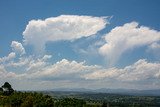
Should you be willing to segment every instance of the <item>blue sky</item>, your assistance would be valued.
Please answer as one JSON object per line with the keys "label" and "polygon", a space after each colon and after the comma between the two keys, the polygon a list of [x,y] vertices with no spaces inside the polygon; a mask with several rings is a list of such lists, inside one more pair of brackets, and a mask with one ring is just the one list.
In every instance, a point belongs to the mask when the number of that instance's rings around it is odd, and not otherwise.
{"label": "blue sky", "polygon": [[[160,25],[159,21],[160,17],[159,10],[160,0],[120,0],[52,0],[44,0],[39,1],[37,0],[26,0],[28,1],[20,0],[1,0],[0,3],[0,72],[1,76],[0,83],[1,85],[5,81],[9,81],[19,90],[25,89],[29,90],[33,89],[34,90],[60,88],[66,88],[70,87],[75,88],[129,88],[138,89],[153,88],[155,89],[160,88],[160,54]],[[41,86],[45,84],[45,88]]]}

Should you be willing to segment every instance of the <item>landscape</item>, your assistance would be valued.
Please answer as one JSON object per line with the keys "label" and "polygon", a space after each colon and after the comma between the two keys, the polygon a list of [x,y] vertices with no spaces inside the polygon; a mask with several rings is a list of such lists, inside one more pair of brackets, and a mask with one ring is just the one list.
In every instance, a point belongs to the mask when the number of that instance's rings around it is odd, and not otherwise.
{"label": "landscape", "polygon": [[118,89],[114,90],[110,89],[90,90],[84,89],[64,89],[41,91],[14,91],[10,84],[6,81],[0,90],[0,107],[50,107],[159,107],[160,105],[160,90],[140,90],[142,91],[136,90],[126,90]]}
{"label": "landscape", "polygon": [[0,0],[0,107],[160,107],[160,22],[160,13],[160,0]]}

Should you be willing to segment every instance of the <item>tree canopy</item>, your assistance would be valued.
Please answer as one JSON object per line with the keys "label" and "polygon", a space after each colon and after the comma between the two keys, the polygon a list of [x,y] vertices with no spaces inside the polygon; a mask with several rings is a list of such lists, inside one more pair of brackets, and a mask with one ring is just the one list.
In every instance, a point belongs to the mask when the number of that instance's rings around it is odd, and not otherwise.
{"label": "tree canopy", "polygon": [[2,87],[1,87],[0,91],[2,91],[4,95],[11,95],[14,91],[11,85],[7,82],[6,81]]}

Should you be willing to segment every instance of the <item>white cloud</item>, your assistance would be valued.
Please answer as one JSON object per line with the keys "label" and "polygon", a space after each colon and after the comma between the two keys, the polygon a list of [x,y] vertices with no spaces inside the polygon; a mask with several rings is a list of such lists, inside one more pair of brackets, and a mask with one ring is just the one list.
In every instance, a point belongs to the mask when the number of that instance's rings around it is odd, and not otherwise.
{"label": "white cloud", "polygon": [[150,45],[149,48],[151,48],[153,50],[160,50],[160,44],[156,43],[154,43]]}
{"label": "white cloud", "polygon": [[9,55],[4,57],[0,58],[0,63],[5,63],[3,62],[9,61],[15,58],[16,56],[17,55],[13,52],[12,51]]}
{"label": "white cloud", "polygon": [[69,60],[63,59],[60,61],[59,61],[52,65],[47,66],[43,69],[39,70],[38,72],[34,72],[32,75],[33,77],[51,79],[52,77],[52,80],[56,79],[61,80],[66,79],[71,80],[78,79],[82,78],[80,77],[81,75],[96,69],[100,67],[95,65],[90,65],[92,66],[85,65],[85,62],[67,61]]}
{"label": "white cloud", "polygon": [[107,79],[110,78],[108,79],[113,78],[119,76],[119,74],[122,72],[120,72],[115,68],[110,68],[108,69],[99,69],[96,71],[94,71],[91,73],[86,74],[82,76],[84,78],[88,80],[91,80],[89,79],[94,80],[98,80],[99,78],[99,80],[107,78]]}
{"label": "white cloud", "polygon": [[[87,86],[87,84],[93,84],[92,82],[96,82],[94,84],[94,86],[97,85],[97,88],[101,88],[107,84],[112,84],[111,87],[114,86],[115,88],[117,84],[119,84],[117,87],[119,86],[120,88],[121,84],[129,85],[125,87],[127,88],[131,88],[131,82],[132,84],[132,88],[141,88],[139,89],[151,88],[153,84],[155,87],[160,87],[158,83],[157,85],[158,80],[160,82],[159,76],[160,72],[160,63],[157,62],[153,63],[147,62],[147,60],[143,59],[141,59],[133,64],[129,66],[127,66],[121,69],[115,67],[113,68],[109,68],[107,69],[100,66],[94,65],[87,65],[83,62],[69,61],[65,59],[61,59],[63,60],[57,62],[57,63],[45,66],[44,68],[38,70],[38,72],[35,68],[35,71],[31,73],[27,73],[24,75],[22,75],[22,78],[27,78],[32,80],[37,79],[44,81],[57,81],[57,83],[60,82],[65,81],[69,81],[70,84],[74,85],[77,83],[83,86]],[[104,83],[100,85],[99,83]]]}
{"label": "white cloud", "polygon": [[[141,59],[133,64],[120,69],[115,67],[109,68],[105,68],[101,66],[95,65],[88,65],[84,62],[71,61],[66,59],[62,59],[62,60],[52,64],[50,61],[53,55],[35,56],[27,56],[22,54],[25,54],[25,50],[21,43],[13,41],[11,45],[13,51],[7,56],[0,58],[0,80],[7,81],[9,80],[14,83],[17,89],[28,89],[34,87],[34,89],[41,88],[50,88],[52,89],[56,87],[77,87],[100,88],[113,88],[123,88],[124,86],[127,88],[139,88],[143,89],[148,88],[160,88],[160,63],[158,62],[151,63],[144,59]],[[92,35],[96,33],[100,30],[104,28],[107,23],[103,17],[79,16],[62,15],[62,16],[50,18],[43,20],[34,20],[30,21],[23,33],[25,43],[33,45],[39,50],[45,48],[45,43],[49,41],[70,40],[74,40],[83,37],[87,37]],[[92,46],[88,46],[87,50],[83,49],[80,49],[81,52],[87,54],[94,53],[95,48],[99,48],[99,46],[103,45],[99,50],[101,54],[110,58],[111,63],[114,63],[126,50],[141,46],[147,45],[152,50],[159,50],[160,32],[155,30],[149,29],[148,27],[140,26],[140,28],[136,22],[132,22],[115,28],[109,33],[105,37],[105,44],[102,40],[97,42]],[[16,56],[17,54],[21,54],[17,57]],[[45,85],[45,87],[41,86]]]}
{"label": "white cloud", "polygon": [[33,45],[37,51],[42,51],[46,48],[45,47],[46,42],[51,41],[69,40],[70,41],[78,39],[83,37],[87,37],[95,34],[99,31],[103,29],[108,22],[107,22],[105,17],[97,17],[87,16],[69,15],[60,15],[62,16],[48,18],[44,20],[31,20],[26,27],[25,31],[23,33],[24,42],[27,44]]}
{"label": "white cloud", "polygon": [[7,67],[16,68],[20,67],[18,68],[21,68],[23,67],[23,71],[31,73],[32,72],[34,72],[46,67],[48,65],[49,65],[48,59],[49,59],[53,56],[51,55],[45,55],[41,57],[30,56],[26,57],[20,57],[19,60],[15,61],[11,61],[4,65]]}
{"label": "white cloud", "polygon": [[[23,83],[24,87],[26,87],[31,84],[36,86],[31,87],[31,88],[35,87],[35,89],[39,87],[41,87],[39,83],[44,82],[55,84],[52,86],[47,86],[47,87],[52,89],[56,85],[57,89],[59,87],[64,87],[57,84],[64,84],[64,86],[69,87],[79,87],[77,86],[92,88],[92,87],[101,88],[111,87],[118,88],[123,88],[123,86],[126,86],[126,88],[138,88],[142,89],[149,88],[160,88],[159,84],[157,84],[160,80],[160,63],[156,62],[152,63],[147,61],[148,60],[141,59],[133,64],[120,69],[115,67],[111,68],[103,68],[102,66],[92,65],[88,65],[84,62],[70,61],[66,59],[63,59],[53,64],[49,63],[46,59],[51,58],[51,56],[49,55],[45,55],[40,58],[35,58],[32,56],[24,58],[20,58],[18,62],[13,61],[12,64],[13,66],[9,66],[13,69],[8,69],[10,62],[9,62],[8,66],[2,65],[0,65],[0,75],[7,78],[3,78],[5,80],[7,79],[7,81],[11,79],[13,81],[22,81],[19,83]],[[15,66],[18,69],[22,67],[22,72],[18,73],[14,73],[13,70]],[[23,89],[20,85],[19,89]],[[8,71],[5,70],[6,67]],[[39,86],[37,84],[38,82]],[[8,78],[11,77],[13,78]]]}
{"label": "white cloud", "polygon": [[42,59],[42,60],[46,61],[51,58],[52,58],[52,55],[44,55]]}
{"label": "white cloud", "polygon": [[160,32],[149,28],[150,27],[141,26],[137,26],[140,25],[136,22],[130,22],[132,23],[123,24],[125,25],[116,27],[113,29],[105,36],[106,44],[100,47],[99,52],[107,58],[111,66],[112,65],[119,59],[119,58],[123,53],[130,49],[131,49],[142,46],[149,45],[157,41],[160,41]]}
{"label": "white cloud", "polygon": [[11,78],[16,76],[16,74],[12,72],[7,72],[4,67],[5,66],[0,65],[0,80],[2,80],[6,78]]}
{"label": "white cloud", "polygon": [[140,60],[133,64],[133,65],[125,67],[124,70],[125,71],[126,71],[125,73],[120,76],[119,77],[120,80],[125,81],[138,81],[151,80],[155,79],[155,82],[157,78],[158,80],[157,76],[156,76],[160,69],[160,63],[156,62],[158,63],[150,63],[143,59],[140,59]]}
{"label": "white cloud", "polygon": [[35,59],[37,60],[33,59],[29,61],[31,62],[28,63],[28,66],[27,71],[31,73],[32,72],[34,72],[42,69],[48,64],[46,62],[40,59]]}
{"label": "white cloud", "polygon": [[141,59],[139,60],[132,65],[128,66],[124,67],[126,68],[120,69],[116,68],[102,69],[95,71],[91,73],[89,73],[83,76],[86,79],[93,79],[91,80],[97,79],[95,80],[99,79],[103,80],[107,79],[116,80],[124,82],[124,81],[127,82],[145,81],[153,81],[151,80],[157,81],[159,79],[160,67],[160,63],[150,63],[145,60],[145,59]]}
{"label": "white cloud", "polygon": [[11,46],[13,51],[21,55],[25,54],[25,50],[21,43],[20,43],[16,41],[12,41]]}
{"label": "white cloud", "polygon": [[160,44],[155,42],[156,43],[152,43],[152,44],[148,46],[147,52],[153,53],[160,61]]}
{"label": "white cloud", "polygon": [[[15,57],[16,58],[16,54],[20,54],[20,57],[21,55],[25,54],[25,50],[21,43],[17,42],[17,41],[12,41],[11,46],[12,47],[12,50],[13,52],[9,53],[9,55],[8,56],[4,56],[4,57],[0,58],[0,63],[6,63],[6,66],[8,63],[12,63]],[[7,62],[7,63],[6,63]]]}
{"label": "white cloud", "polygon": [[32,57],[31,58],[27,66],[28,66],[27,69],[28,72],[34,72],[42,69],[49,65],[50,64],[46,61],[52,57],[52,55],[44,55],[42,58],[38,58],[36,59]]}
{"label": "white cloud", "polygon": [[7,67],[12,67],[17,68],[15,67],[20,67],[28,65],[29,61],[30,61],[30,57],[24,58],[26,57],[22,57],[18,59],[20,60],[16,61],[18,62],[12,61],[4,65]]}

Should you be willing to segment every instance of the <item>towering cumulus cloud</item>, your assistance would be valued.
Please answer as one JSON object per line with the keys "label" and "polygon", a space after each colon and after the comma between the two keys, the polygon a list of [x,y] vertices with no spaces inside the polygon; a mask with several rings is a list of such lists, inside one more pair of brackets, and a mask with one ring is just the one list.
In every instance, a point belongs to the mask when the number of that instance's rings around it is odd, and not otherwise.
{"label": "towering cumulus cloud", "polygon": [[140,25],[136,22],[130,22],[132,23],[127,23],[122,26],[115,27],[115,28],[111,30],[107,35],[106,33],[105,39],[106,43],[102,46],[101,46],[99,50],[102,55],[106,56],[111,66],[112,65],[119,59],[119,58],[123,53],[130,49],[132,49],[136,47],[144,46],[149,45],[156,42],[160,41],[160,32],[149,28],[150,27],[141,26],[137,26]]}
{"label": "towering cumulus cloud", "polygon": [[62,16],[48,18],[44,20],[31,20],[26,27],[25,31],[23,33],[24,42],[27,44],[33,45],[37,51],[42,51],[46,48],[45,47],[46,42],[51,41],[70,40],[75,40],[83,37],[87,37],[95,34],[99,31],[103,29],[107,23],[105,19],[105,17],[97,17],[87,16],[69,15],[60,15]]}

